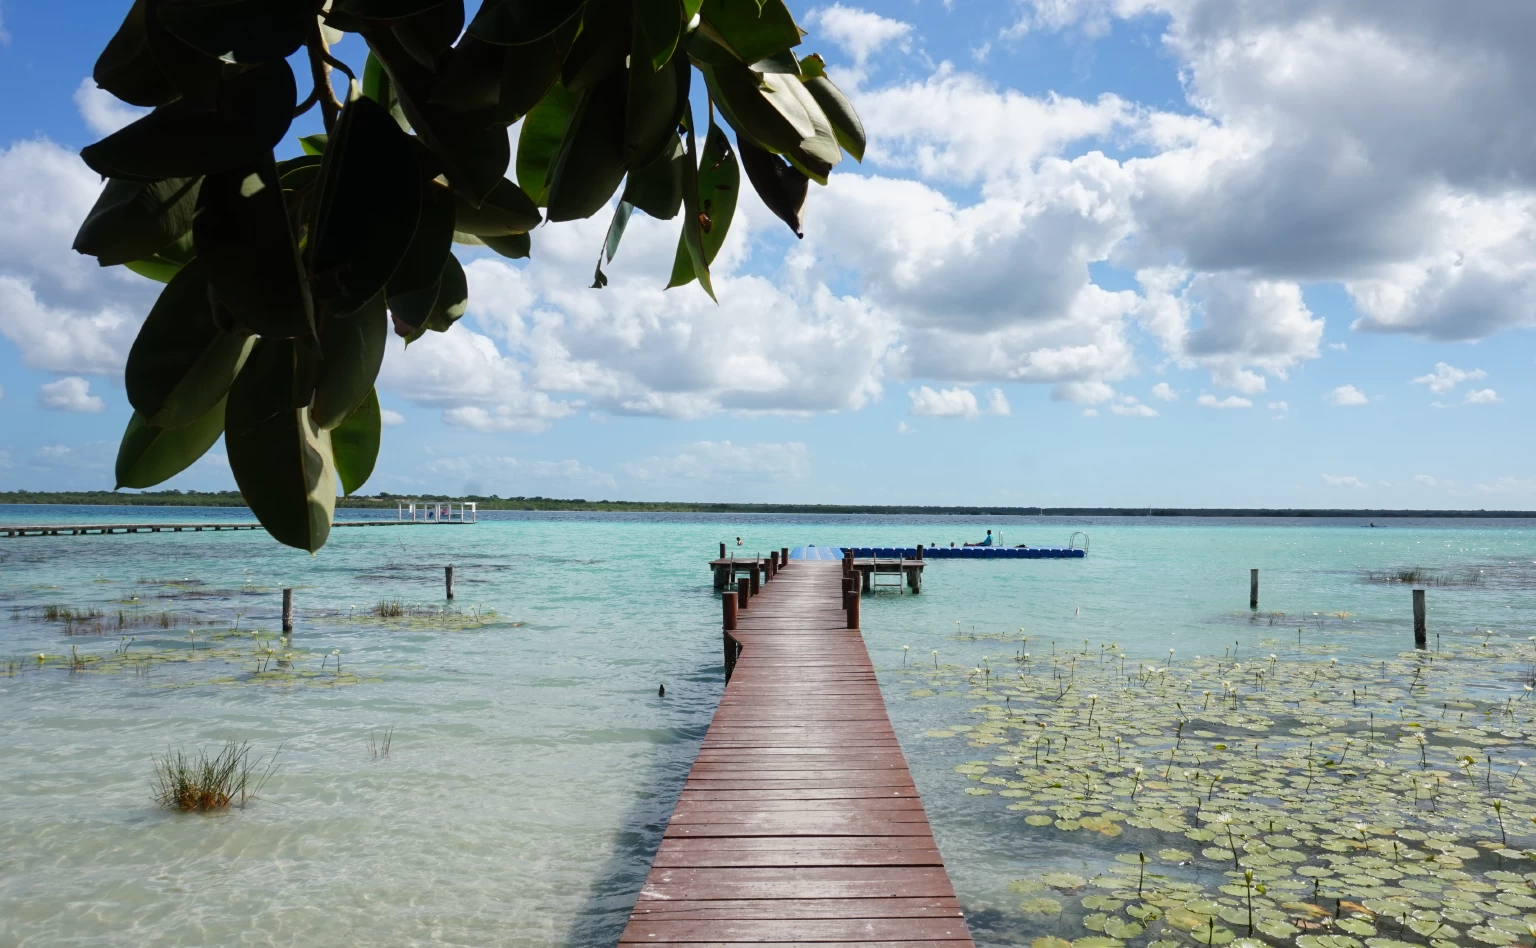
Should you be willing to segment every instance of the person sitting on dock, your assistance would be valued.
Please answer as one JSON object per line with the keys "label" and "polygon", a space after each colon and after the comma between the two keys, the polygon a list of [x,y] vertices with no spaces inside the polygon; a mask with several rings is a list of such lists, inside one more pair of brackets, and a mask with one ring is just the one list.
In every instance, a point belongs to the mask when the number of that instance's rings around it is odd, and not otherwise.
{"label": "person sitting on dock", "polygon": [[991,547],[995,541],[991,530],[989,529],[984,540],[976,543],[968,542],[964,544],[967,547]]}

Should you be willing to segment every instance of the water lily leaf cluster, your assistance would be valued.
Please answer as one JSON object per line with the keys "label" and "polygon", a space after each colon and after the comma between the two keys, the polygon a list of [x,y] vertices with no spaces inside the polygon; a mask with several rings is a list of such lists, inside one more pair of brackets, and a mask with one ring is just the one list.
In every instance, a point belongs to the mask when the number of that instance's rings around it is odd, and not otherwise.
{"label": "water lily leaf cluster", "polygon": [[1263,944],[1321,948],[1531,944],[1536,935],[1536,702],[1536,646],[1524,639],[1483,633],[1453,636],[1442,648],[1381,657],[1350,656],[1337,640],[1319,648],[1272,639],[1217,656],[1134,662],[1113,644],[1063,649],[1013,638],[1013,651],[971,667],[908,665],[909,696],[929,701],[962,694],[969,717],[927,732],[932,739],[965,744],[972,756],[952,768],[972,806],[997,807],[1010,835],[1039,834],[1052,855],[1037,874],[1010,883],[1015,929],[1037,948]]}
{"label": "water lily leaf cluster", "polygon": [[[743,173],[767,206],[800,236],[809,182],[823,183],[845,152],[861,160],[866,140],[860,120],[817,56],[799,54],[803,33],[782,0],[484,0],[471,17],[462,0],[135,0],[93,69],[95,83],[124,102],[153,111],[82,151],[82,159],[108,182],[75,238],[75,250],[166,283],[129,354],[124,378],[132,411],[115,468],[118,487],[151,487],[186,469],[223,436],[235,480],[258,519],[280,542],[314,552],[328,539],[338,489],[350,494],[367,482],[379,452],[381,416],[374,387],[391,330],[408,342],[450,328],[467,308],[469,286],[452,244],[480,246],[510,258],[529,257],[536,225],[591,217],[618,201],[593,281],[600,288],[633,212],[681,221],[670,287],[697,282],[713,297],[710,267],[731,226]],[[358,34],[368,51],[360,76],[329,50],[346,33]],[[286,146],[294,118],[317,107],[326,130]],[[346,94],[336,94],[331,71],[346,73]],[[705,102],[707,122],[695,120],[693,101]],[[521,121],[515,154],[508,129]]]}

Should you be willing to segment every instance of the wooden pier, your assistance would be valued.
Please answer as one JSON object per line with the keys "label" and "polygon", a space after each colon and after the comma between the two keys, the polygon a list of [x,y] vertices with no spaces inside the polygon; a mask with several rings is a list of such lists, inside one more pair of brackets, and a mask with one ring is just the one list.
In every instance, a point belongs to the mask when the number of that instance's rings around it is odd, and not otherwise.
{"label": "wooden pier", "polygon": [[858,627],[858,593],[844,594],[850,580],[841,561],[793,561],[777,569],[771,563],[758,596],[745,579],[725,605],[728,685],[686,782],[620,945],[689,946],[751,944],[764,948],[815,943],[827,948],[878,945],[882,948],[970,948],[973,943],[889,718]]}
{"label": "wooden pier", "polygon": [[[199,523],[77,524],[45,525],[0,525],[0,533],[7,537],[70,536],[150,533],[215,532],[265,529],[258,522],[210,522]],[[464,525],[461,521],[439,521],[382,520],[378,521],[339,521],[332,524],[333,528],[403,526],[435,524],[446,525]]]}

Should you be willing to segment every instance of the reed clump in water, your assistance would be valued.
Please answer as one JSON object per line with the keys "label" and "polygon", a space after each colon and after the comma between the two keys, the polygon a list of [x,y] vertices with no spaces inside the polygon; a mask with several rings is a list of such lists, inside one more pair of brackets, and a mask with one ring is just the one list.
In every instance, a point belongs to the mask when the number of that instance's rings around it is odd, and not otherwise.
{"label": "reed clump in water", "polygon": [[253,758],[249,742],[230,742],[212,756],[205,748],[193,754],[169,750],[165,756],[154,758],[153,794],[162,806],[184,812],[204,812],[225,809],[232,805],[242,806],[259,791],[275,770],[277,756]]}
{"label": "reed clump in water", "polygon": [[366,740],[371,759],[389,758],[394,727],[390,726],[383,731],[381,736],[378,732],[371,732]]}
{"label": "reed clump in water", "polygon": [[51,604],[43,607],[40,614],[44,621],[62,623],[65,635],[87,635],[120,634],[128,630],[153,628],[164,629],[182,628],[205,624],[189,615],[166,611],[151,612],[119,609],[109,615],[100,608],[71,606],[63,604]]}
{"label": "reed clump in water", "polygon": [[1476,586],[1482,583],[1481,574],[1476,572],[1458,573],[1414,567],[1382,571],[1372,571],[1366,575],[1367,582],[1404,584],[1423,587]]}
{"label": "reed clump in water", "polygon": [[397,618],[404,617],[407,613],[407,606],[398,600],[382,600],[372,609],[376,617],[383,618]]}

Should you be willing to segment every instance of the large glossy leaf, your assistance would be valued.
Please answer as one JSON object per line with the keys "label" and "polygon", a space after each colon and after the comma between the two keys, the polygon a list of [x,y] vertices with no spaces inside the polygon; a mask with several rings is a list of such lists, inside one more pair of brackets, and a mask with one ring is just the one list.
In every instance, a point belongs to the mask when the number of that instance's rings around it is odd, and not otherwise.
{"label": "large glossy leaf", "polygon": [[159,12],[165,0],[146,0],[144,11],[145,42],[167,79],[187,102],[200,109],[214,108],[222,95],[222,80],[226,71],[221,59],[193,47],[167,28]]}
{"label": "large glossy leaf", "polygon": [[274,161],[269,153],[265,158],[242,167],[208,176],[201,189],[193,229],[194,242],[215,299],[227,307],[237,324],[263,337],[286,338],[314,335],[314,315],[309,285],[288,217]]}
{"label": "large glossy leaf", "polygon": [[329,142],[322,164],[319,202],[309,259],[317,296],[329,313],[344,314],[355,311],[382,290],[412,242],[421,210],[422,175],[412,143],[382,106],[365,95],[347,104]]}
{"label": "large glossy leaf", "polygon": [[429,183],[423,206],[423,212],[410,248],[387,285],[387,307],[396,317],[414,327],[422,327],[429,317],[437,299],[442,272],[451,251],[451,242],[455,233],[455,206],[458,199],[443,187]]}
{"label": "large glossy leaf", "polygon": [[791,86],[800,84],[797,77],[782,75],[763,75],[741,64],[727,64],[703,67],[703,71],[711,93],[728,122],[741,134],[745,134],[764,147],[782,153],[799,146],[802,141],[816,133],[815,124]]}
{"label": "large glossy leaf", "polygon": [[337,472],[344,493],[349,496],[362,487],[370,477],[376,463],[381,440],[382,417],[376,393],[371,387],[368,394],[352,413],[338,426],[331,431],[331,444]]}
{"label": "large glossy leaf", "polygon": [[264,339],[258,343],[232,388],[226,404],[225,443],[230,465],[239,489],[258,520],[281,543],[314,552],[324,544],[331,528],[336,492],[336,480],[329,432],[312,422],[307,404],[314,380],[309,358],[296,341]]}
{"label": "large glossy leaf", "polygon": [[485,0],[469,27],[470,33],[487,42],[509,45],[518,45],[531,43],[554,32],[581,12],[585,0]]}
{"label": "large glossy leaf", "polygon": [[594,273],[594,281],[591,288],[598,289],[605,288],[609,281],[603,270],[604,262],[611,263],[617,251],[634,208],[632,204],[622,201],[616,206]]}
{"label": "large glossy leaf", "polygon": [[689,246],[686,223],[684,237],[679,244],[669,288],[686,284],[700,276],[694,255],[702,253],[704,273],[716,256],[728,232],[737,203],[740,186],[740,170],[734,150],[722,129],[712,124],[709,130],[697,174],[697,210],[689,209],[695,217],[699,232],[697,248]]}
{"label": "large glossy leaf", "polygon": [[177,429],[196,421],[224,398],[254,343],[254,337],[224,333],[214,322],[207,278],[200,260],[194,260],[181,269],[162,292],[139,331],[128,356],[124,377],[127,399],[148,424],[165,429]]}
{"label": "large glossy leaf", "polygon": [[750,63],[770,57],[798,45],[802,34],[782,0],[704,0],[699,12],[702,18],[734,52],[741,61]]}
{"label": "large glossy leaf", "polygon": [[366,58],[361,86],[362,94],[384,107],[396,121],[402,131],[410,132],[409,123],[405,116],[392,80],[377,56],[370,50]]}
{"label": "large glossy leaf", "polygon": [[356,313],[345,317],[330,316],[323,321],[320,328],[321,364],[311,408],[311,418],[318,427],[330,429],[341,423],[372,390],[381,365],[389,332],[389,323],[382,293]]}
{"label": "large glossy leaf", "polygon": [[148,181],[195,176],[228,170],[270,152],[283,138],[291,122],[296,93],[294,77],[286,62],[280,61],[249,68],[225,78],[219,89],[218,107],[210,111],[189,100],[177,99],[81,151],[81,156],[87,165],[103,176]]}
{"label": "large glossy leaf", "polygon": [[821,58],[817,54],[806,58],[804,64],[808,67],[804,85],[822,109],[834,130],[838,143],[856,160],[861,162],[866,148],[866,135],[862,123],[852,105],[838,88],[826,76]]}
{"label": "large glossy leaf", "polygon": [[683,165],[687,158],[681,140],[674,135],[668,148],[648,165],[630,171],[621,200],[657,219],[669,220],[676,216],[683,200]]}
{"label": "large glossy leaf", "polygon": [[102,52],[93,69],[93,78],[97,85],[124,101],[137,106],[150,107],[162,105],[175,99],[180,93],[161,68],[150,49],[145,27],[145,10],[148,0],[135,0],[122,24]]}
{"label": "large glossy leaf", "polygon": [[478,238],[483,244],[499,254],[510,259],[521,259],[528,258],[531,254],[531,238],[526,234],[516,234],[507,236]]}
{"label": "large glossy leaf", "polygon": [[804,139],[798,146],[786,150],[784,154],[795,166],[813,180],[824,186],[832,169],[842,158],[842,150],[830,121],[808,88],[795,77],[774,77],[781,80],[795,98],[799,99],[813,125],[813,134]]}
{"label": "large glossy leaf", "polygon": [[696,138],[693,127],[690,108],[685,114],[684,125],[686,132],[687,148],[683,168],[683,196],[684,216],[681,243],[687,254],[695,277],[712,299],[716,299],[703,245],[703,231],[700,215],[700,179]]}
{"label": "large glossy leaf", "polygon": [[465,15],[463,0],[447,0],[413,16],[392,23],[390,29],[405,50],[422,65],[435,72],[440,55],[451,47],[463,30]]}
{"label": "large glossy leaf", "polygon": [[576,106],[576,100],[561,84],[555,83],[542,100],[529,111],[523,122],[519,137],[516,164],[517,181],[523,191],[533,198],[539,207],[547,206],[549,170],[564,138]]}
{"label": "large glossy leaf", "polygon": [[137,412],[133,413],[121,441],[115,467],[116,488],[149,488],[161,483],[184,470],[204,455],[224,431],[225,419],[225,400],[220,400],[214,407],[195,421],[177,429],[166,429],[151,425]]}
{"label": "large glossy leaf", "polygon": [[79,253],[96,256],[101,266],[112,266],[152,256],[190,231],[201,178],[175,178],[156,182],[109,180],[76,236],[73,247]]}
{"label": "large glossy leaf", "polygon": [[322,4],[317,0],[160,0],[158,11],[162,23],[179,38],[197,50],[213,57],[226,57],[240,63],[259,63],[286,58],[299,48],[314,25]]}
{"label": "large glossy leaf", "polygon": [[744,136],[737,141],[741,164],[754,188],[767,207],[790,227],[797,237],[803,237],[803,211],[810,180],[802,173],[780,157],[760,147]]}
{"label": "large glossy leaf", "polygon": [[643,59],[637,30],[635,48],[631,55],[631,62],[640,62],[639,68],[629,68],[622,155],[626,167],[635,168],[653,161],[671,142],[677,142],[676,130],[689,95],[692,69],[687,60],[681,57],[658,71],[652,72]]}
{"label": "large glossy leaf", "polygon": [[135,273],[166,284],[195,256],[192,244],[192,235],[189,231],[174,243],[162,249],[155,254],[139,260],[128,262],[125,267]]}
{"label": "large glossy leaf", "polygon": [[678,0],[634,0],[636,56],[631,59],[630,68],[637,69],[648,63],[652,70],[659,70],[670,61],[679,39],[685,20]]}
{"label": "large glossy leaf", "polygon": [[586,91],[625,66],[625,57],[630,52],[632,31],[631,0],[588,0],[583,12],[581,28],[563,65],[561,79],[566,88],[574,94]]}
{"label": "large glossy leaf", "polygon": [[505,174],[511,159],[510,144],[504,126],[486,124],[474,115],[455,112],[430,102],[437,76],[408,53],[391,31],[369,30],[363,34],[388,74],[406,120],[431,154],[433,177],[439,172],[445,176],[450,187],[477,206]]}
{"label": "large glossy leaf", "polygon": [[491,192],[479,208],[473,207],[461,198],[455,200],[455,230],[479,236],[502,236],[529,232],[541,222],[542,216],[531,198],[514,182],[504,178]]}
{"label": "large glossy leaf", "polygon": [[449,0],[336,0],[333,6],[350,15],[373,20],[394,20],[410,18],[429,11],[445,4]]}
{"label": "large glossy leaf", "polygon": [[619,71],[580,95],[580,100],[549,173],[548,220],[555,222],[588,218],[603,208],[624,178],[623,137],[626,85],[624,73]]}

